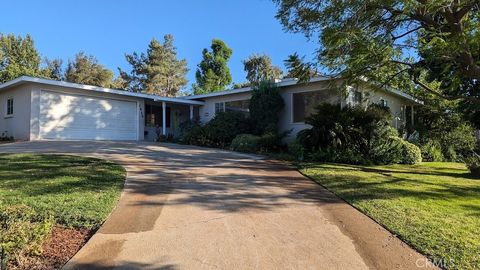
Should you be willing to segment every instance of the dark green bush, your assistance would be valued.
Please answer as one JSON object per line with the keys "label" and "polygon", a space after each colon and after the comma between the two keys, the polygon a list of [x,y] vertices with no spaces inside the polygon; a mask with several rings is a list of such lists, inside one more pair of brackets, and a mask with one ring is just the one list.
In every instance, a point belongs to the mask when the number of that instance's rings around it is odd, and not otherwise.
{"label": "dark green bush", "polygon": [[250,134],[241,134],[236,136],[233,140],[231,144],[231,149],[235,151],[244,152],[249,152],[254,153],[259,151],[260,149],[259,142],[261,137]]}
{"label": "dark green bush", "polygon": [[39,215],[34,209],[24,205],[18,205],[14,206],[0,206],[0,262],[4,270],[8,265],[12,264],[21,267],[24,261],[27,256],[38,255],[42,252],[41,245],[44,240],[48,235],[53,227],[54,221],[53,215]]}
{"label": "dark green bush", "polygon": [[421,150],[422,158],[424,161],[433,162],[440,162],[444,161],[444,158],[440,143],[436,141],[431,140],[433,141],[429,141],[421,146]]}
{"label": "dark green bush", "polygon": [[250,117],[253,129],[252,132],[256,135],[266,134],[271,132],[275,133],[278,132],[278,128],[279,114],[284,106],[284,101],[273,83],[265,81],[261,83],[253,89],[249,107]]}
{"label": "dark green bush", "polygon": [[302,161],[304,160],[305,150],[302,144],[300,143],[296,140],[289,142],[288,145],[288,152],[292,155],[293,155],[296,160]]}
{"label": "dark green bush", "polygon": [[180,135],[180,142],[187,144],[203,146],[205,146],[208,144],[208,140],[206,131],[198,119],[197,120],[187,121],[181,124],[180,127],[181,134]]}
{"label": "dark green bush", "polygon": [[401,150],[402,157],[400,161],[400,163],[404,164],[408,164],[412,165],[417,163],[422,162],[422,155],[421,151],[419,147],[409,142],[402,139],[401,148],[402,146],[402,152]]}
{"label": "dark green bush", "polygon": [[239,112],[222,112],[224,113],[219,113],[210,121],[205,125],[205,130],[208,140],[208,145],[215,147],[227,147],[238,134],[245,134],[250,132],[250,126],[249,121],[243,113]]}
{"label": "dark green bush", "polygon": [[475,155],[467,158],[466,158],[465,162],[471,173],[474,177],[479,178],[480,178],[480,156],[476,155]]}

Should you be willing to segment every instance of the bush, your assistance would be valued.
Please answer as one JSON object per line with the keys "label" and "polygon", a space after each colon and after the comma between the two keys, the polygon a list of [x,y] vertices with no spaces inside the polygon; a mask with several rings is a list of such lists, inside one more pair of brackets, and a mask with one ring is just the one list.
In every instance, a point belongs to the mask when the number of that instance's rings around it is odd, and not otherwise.
{"label": "bush", "polygon": [[231,144],[231,149],[235,151],[244,152],[258,152],[260,148],[259,145],[260,137],[258,136],[253,135],[249,134],[241,134],[236,136],[233,140]]}
{"label": "bush", "polygon": [[22,205],[0,207],[0,228],[1,232],[0,237],[0,262],[4,270],[8,264],[15,263],[18,267],[23,264],[27,256],[38,255],[42,252],[41,247],[42,242],[48,235],[53,227],[54,221],[53,215],[41,215],[37,213],[30,207]]}
{"label": "bush", "polygon": [[289,143],[288,144],[288,150],[290,154],[294,156],[296,160],[302,161],[304,160],[304,156],[305,150],[302,144],[300,143],[296,140],[293,141]]}
{"label": "bush", "polygon": [[257,135],[263,134],[271,132],[276,133],[278,130],[279,112],[284,108],[284,101],[274,84],[270,82],[261,82],[258,86],[254,87],[250,101],[249,109],[251,121],[253,125],[253,133]]}
{"label": "bush", "polygon": [[419,147],[409,142],[402,139],[401,140],[401,146],[402,150],[401,153],[402,157],[400,161],[400,163],[405,164],[410,164],[412,165],[417,163],[422,162],[422,155],[421,151]]}
{"label": "bush", "polygon": [[180,127],[180,142],[187,144],[203,146],[207,146],[208,140],[205,128],[201,125],[200,121],[197,119],[198,120],[187,121],[181,124]]}
{"label": "bush", "polygon": [[477,178],[480,178],[480,156],[476,155],[469,157],[465,159],[466,164],[470,171],[473,176]]}
{"label": "bush", "polygon": [[210,121],[205,125],[205,130],[208,141],[208,146],[219,147],[225,147],[229,145],[232,141],[238,134],[242,134],[249,133],[250,129],[249,121],[242,112],[224,112],[223,113],[219,113]]}
{"label": "bush", "polygon": [[440,144],[438,141],[429,141],[420,147],[423,161],[436,162],[440,162],[444,161],[444,158]]}

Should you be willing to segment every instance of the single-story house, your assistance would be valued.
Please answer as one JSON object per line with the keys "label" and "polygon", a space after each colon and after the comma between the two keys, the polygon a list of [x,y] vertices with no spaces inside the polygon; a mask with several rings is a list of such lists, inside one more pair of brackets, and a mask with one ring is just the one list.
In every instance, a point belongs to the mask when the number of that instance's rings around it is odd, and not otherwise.
{"label": "single-story house", "polygon": [[[23,76],[0,85],[0,136],[12,136],[18,140],[145,140],[152,141],[160,135],[178,135],[180,131],[180,124],[189,119],[199,118],[203,122],[207,122],[219,112],[236,110],[248,113],[248,106],[252,88],[229,90],[207,94],[175,98],[99,87],[32,77]],[[307,85],[292,79],[275,82],[286,105],[280,117],[280,129],[285,130],[292,130],[291,137],[308,126],[304,123],[305,117],[311,114],[315,105],[322,102],[336,102],[342,104],[365,104],[369,102],[380,102],[389,107],[395,117],[391,125],[399,127],[407,123],[407,113],[413,118],[414,106],[422,103],[414,98],[399,91],[378,89],[366,85],[360,89],[348,89],[348,96],[344,98],[329,86],[338,81],[322,77],[313,78]]]}

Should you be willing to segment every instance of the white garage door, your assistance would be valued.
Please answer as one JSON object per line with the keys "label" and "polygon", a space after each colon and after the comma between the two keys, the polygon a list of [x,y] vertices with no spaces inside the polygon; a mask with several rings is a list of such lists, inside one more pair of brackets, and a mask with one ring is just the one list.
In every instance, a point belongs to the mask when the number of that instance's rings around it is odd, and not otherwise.
{"label": "white garage door", "polygon": [[138,131],[137,124],[136,102],[73,95],[46,91],[42,91],[40,101],[40,138],[47,139],[114,140],[136,140]]}

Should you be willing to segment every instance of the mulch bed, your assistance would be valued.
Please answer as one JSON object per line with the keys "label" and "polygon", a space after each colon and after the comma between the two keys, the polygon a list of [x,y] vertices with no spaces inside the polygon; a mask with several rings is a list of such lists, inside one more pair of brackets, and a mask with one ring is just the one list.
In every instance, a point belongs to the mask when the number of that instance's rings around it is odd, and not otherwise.
{"label": "mulch bed", "polygon": [[37,257],[33,257],[29,258],[29,262],[21,267],[12,266],[12,269],[33,269],[44,270],[59,269],[69,261],[88,240],[93,235],[92,231],[84,229],[74,229],[55,226],[52,230],[51,234],[47,240],[43,244],[43,251],[41,255]]}

